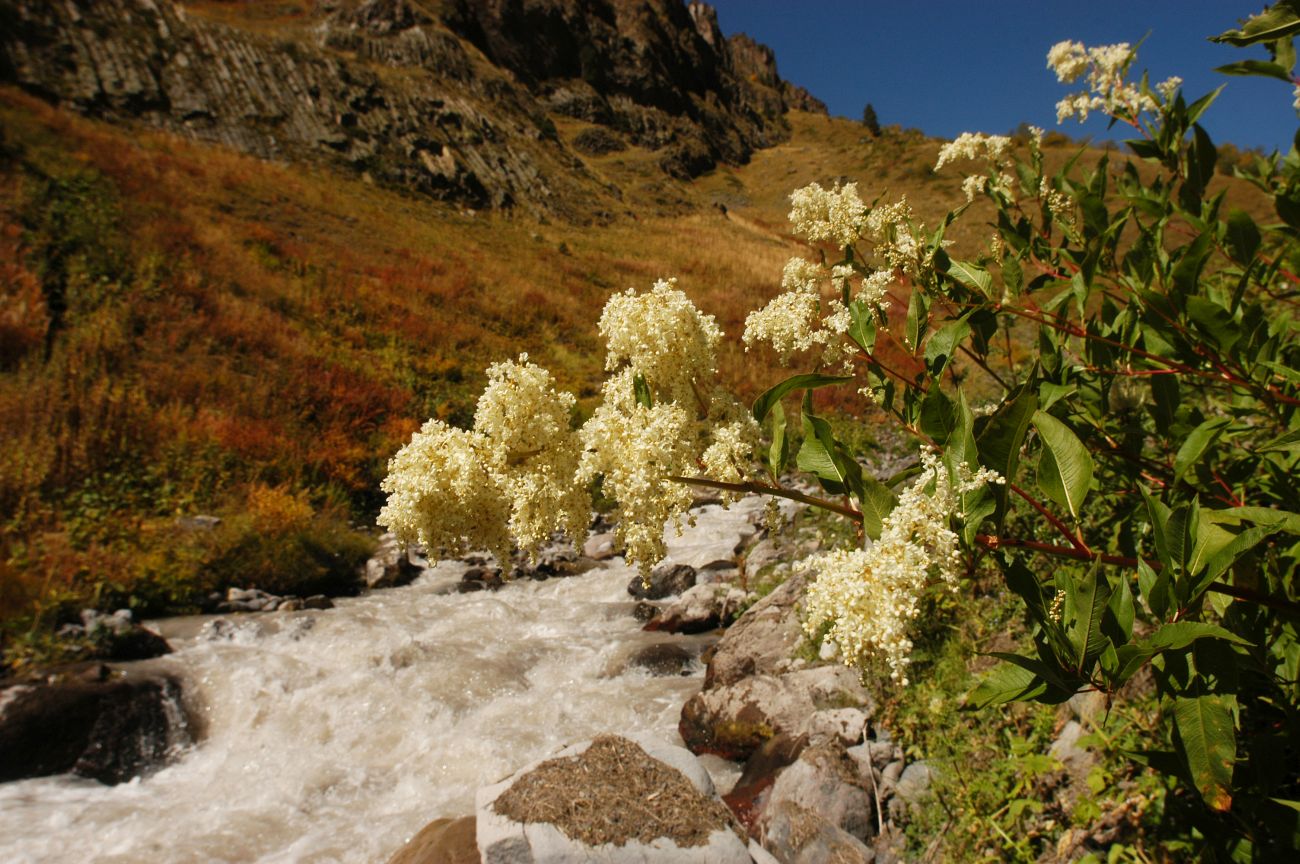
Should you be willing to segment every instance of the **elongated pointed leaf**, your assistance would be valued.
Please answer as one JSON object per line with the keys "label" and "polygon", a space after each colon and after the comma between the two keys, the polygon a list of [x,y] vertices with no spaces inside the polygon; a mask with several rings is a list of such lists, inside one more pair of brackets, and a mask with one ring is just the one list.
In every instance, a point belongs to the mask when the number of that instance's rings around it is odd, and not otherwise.
{"label": "elongated pointed leaf", "polygon": [[1028,669],[1009,663],[1001,663],[993,668],[966,696],[965,705],[971,708],[984,708],[1016,701],[1026,701],[1031,700],[1045,692],[1048,687],[1044,681]]}
{"label": "elongated pointed leaf", "polygon": [[813,373],[791,376],[758,396],[752,407],[752,415],[757,422],[762,422],[775,404],[792,391],[812,389],[843,383],[853,380],[852,376],[836,376]]}
{"label": "elongated pointed leaf", "polygon": [[1176,697],[1174,707],[1174,718],[1183,756],[1196,786],[1206,804],[1214,810],[1225,813],[1232,805],[1231,782],[1236,753],[1235,731],[1229,698],[1218,695],[1203,695],[1194,697]]}
{"label": "elongated pointed leaf", "polygon": [[1219,73],[1229,75],[1254,75],[1274,78],[1291,84],[1290,77],[1282,66],[1273,62],[1257,60],[1243,60],[1217,67],[1213,70]]}
{"label": "elongated pointed leaf", "polygon": [[865,472],[861,477],[861,489],[858,497],[863,519],[863,530],[874,540],[880,537],[883,526],[883,520],[894,508],[897,503],[897,498],[889,488]]}
{"label": "elongated pointed leaf", "polygon": [[1186,647],[1196,640],[1204,638],[1216,638],[1244,646],[1251,645],[1248,641],[1219,626],[1204,622],[1183,621],[1164,625],[1140,644],[1155,651],[1178,650]]}
{"label": "elongated pointed leaf", "polygon": [[1065,577],[1066,598],[1064,612],[1067,635],[1076,652],[1072,659],[1081,674],[1086,673],[1091,663],[1101,652],[1107,642],[1102,632],[1102,620],[1110,597],[1111,587],[1100,571],[1100,561],[1091,568],[1086,576],[1080,579]]}
{"label": "elongated pointed leaf", "polygon": [[[1033,416],[1038,408],[1038,397],[1027,385],[1013,401],[1003,406],[986,424],[978,441],[978,448],[981,465],[996,471],[1009,483],[1016,482],[1021,450]],[[999,506],[993,519],[1000,525],[1006,511],[1007,488],[1005,484],[1000,484],[993,489]]]}
{"label": "elongated pointed leaf", "polygon": [[[804,413],[803,417],[804,439],[797,455],[797,465],[800,470],[813,474],[823,481],[843,487],[846,479],[835,453],[833,443],[827,443],[827,439],[832,439],[829,425],[824,419]],[[830,490],[839,493],[847,490],[840,488]]]}
{"label": "elongated pointed leaf", "polygon": [[948,268],[948,274],[962,284],[981,293],[986,297],[991,296],[993,280],[988,271],[983,267],[972,262],[952,260]]}
{"label": "elongated pointed leaf", "polygon": [[1174,463],[1174,481],[1182,480],[1193,467],[1201,461],[1207,451],[1221,435],[1230,421],[1226,418],[1216,418],[1202,423],[1189,434],[1177,452]]}
{"label": "elongated pointed leaf", "polygon": [[1300,430],[1293,430],[1275,438],[1256,449],[1256,453],[1279,452],[1285,452],[1293,454],[1300,450]]}
{"label": "elongated pointed leaf", "polygon": [[1056,503],[1066,508],[1077,520],[1082,503],[1090,488],[1093,475],[1093,460],[1083,444],[1068,426],[1040,409],[1033,414],[1032,421],[1044,443],[1044,450],[1040,458],[1038,474],[1039,487]]}
{"label": "elongated pointed leaf", "polygon": [[789,456],[789,439],[787,435],[787,424],[784,410],[778,400],[773,406],[770,413],[773,419],[772,432],[772,439],[769,449],[769,466],[774,473],[779,475],[783,471]]}
{"label": "elongated pointed leaf", "polygon": [[959,319],[946,324],[932,335],[927,342],[925,350],[925,360],[930,373],[936,377],[940,376],[952,360],[958,345],[970,335],[970,327],[966,320]]}
{"label": "elongated pointed leaf", "polygon": [[1217,36],[1211,37],[1211,41],[1228,43],[1241,47],[1263,41],[1276,41],[1300,32],[1300,17],[1289,3],[1277,2],[1262,12],[1250,17],[1240,29],[1227,31]]}

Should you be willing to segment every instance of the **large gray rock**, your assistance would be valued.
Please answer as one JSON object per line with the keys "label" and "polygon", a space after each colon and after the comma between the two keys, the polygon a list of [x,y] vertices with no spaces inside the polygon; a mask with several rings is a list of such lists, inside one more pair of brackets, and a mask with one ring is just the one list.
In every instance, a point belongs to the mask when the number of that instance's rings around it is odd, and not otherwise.
{"label": "large gray rock", "polygon": [[[678,861],[705,864],[752,864],[746,843],[718,797],[707,772],[689,752],[644,735],[626,739],[609,736],[569,747],[551,758],[531,764],[500,783],[477,790],[476,837],[484,864],[566,864],[570,862],[606,862],[610,864],[673,864]],[[564,825],[538,819],[521,820],[512,815],[520,809],[548,813],[545,797],[556,795],[559,780],[551,782],[552,772],[564,769],[572,765],[584,794],[580,808],[573,797],[560,791]],[[623,757],[614,764],[601,760],[611,748]],[[662,825],[668,834],[645,837]],[[639,796],[637,801],[621,800],[627,793]],[[692,818],[689,830],[682,822],[684,814]],[[602,842],[588,842],[582,838],[610,838]]]}
{"label": "large gray rock", "polygon": [[647,623],[645,630],[681,633],[698,633],[714,629],[729,622],[749,596],[744,590],[725,584],[696,584],[660,607],[659,614]]}
{"label": "large gray rock", "polygon": [[661,563],[652,570],[647,581],[638,574],[632,577],[628,584],[628,594],[637,599],[658,600],[683,593],[696,584],[696,569],[688,565],[669,563]]}
{"label": "large gray rock", "polygon": [[772,823],[767,814],[778,812],[780,804],[789,803],[817,814],[831,824],[862,840],[868,840],[875,832],[873,797],[864,784],[856,762],[839,743],[826,742],[804,749],[797,760],[783,770],[777,777],[770,791],[767,806],[759,821],[763,831],[768,834]]}
{"label": "large gray rock", "polygon": [[773,673],[789,665],[790,659],[803,638],[798,604],[802,599],[806,585],[804,577],[796,574],[748,609],[728,630],[716,647],[706,671],[705,688],[711,688],[733,684],[748,676]]}
{"label": "large gray rock", "polygon": [[[778,675],[755,675],[727,685],[705,689],[688,700],[683,709],[678,731],[692,752],[706,752],[737,760],[745,759],[763,742],[780,733],[796,738],[806,734],[810,739],[834,737],[847,745],[859,742],[863,726],[874,711],[874,704],[855,672],[843,666],[833,665],[810,668]],[[856,710],[852,722],[845,723],[845,708]]]}
{"label": "large gray rock", "polygon": [[766,832],[763,837],[763,846],[782,864],[871,864],[875,859],[875,852],[851,834],[837,827],[817,812],[789,800],[770,806]]}

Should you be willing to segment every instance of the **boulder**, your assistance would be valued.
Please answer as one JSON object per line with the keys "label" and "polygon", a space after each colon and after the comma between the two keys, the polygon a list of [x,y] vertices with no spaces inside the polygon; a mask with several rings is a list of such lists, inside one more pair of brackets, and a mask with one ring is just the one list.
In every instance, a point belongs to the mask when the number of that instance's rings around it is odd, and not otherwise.
{"label": "boulder", "polygon": [[413,558],[419,559],[417,553],[413,550],[404,549],[393,533],[386,533],[379,538],[378,545],[374,554],[364,565],[363,576],[367,588],[372,589],[394,587],[406,584],[414,580],[422,571]]}
{"label": "boulder", "polygon": [[[859,742],[863,724],[875,712],[872,700],[854,672],[844,666],[833,665],[810,668],[778,675],[755,675],[731,684],[706,689],[691,697],[683,707],[679,731],[687,746],[694,752],[709,752],[726,758],[739,760],[749,757],[765,740],[782,733],[795,737],[807,734],[811,739],[834,737],[847,745]],[[854,707],[860,714],[860,723],[849,735],[841,714],[826,714]]]}
{"label": "boulder", "polygon": [[875,818],[872,793],[864,784],[856,762],[839,742],[825,742],[804,749],[796,761],[780,772],[771,788],[767,804],[758,822],[764,834],[770,833],[773,822],[767,815],[782,812],[781,804],[791,804],[817,814],[831,824],[861,840],[868,840],[875,832]]}
{"label": "boulder", "polygon": [[591,534],[583,544],[583,555],[591,559],[599,561],[607,560],[617,555],[613,532],[603,532]]}
{"label": "boulder", "polygon": [[808,740],[806,736],[796,738],[783,734],[777,734],[760,745],[746,761],[742,772],[730,792],[722,797],[737,818],[752,834],[757,832],[757,820],[766,805],[772,785],[780,772],[796,760],[807,745]]}
{"label": "boulder", "polygon": [[804,637],[798,607],[806,586],[805,577],[796,574],[752,606],[731,626],[715,648],[706,672],[705,687],[709,688],[733,684],[750,675],[775,673],[782,666],[788,666],[790,658]]}
{"label": "boulder", "polygon": [[605,736],[564,749],[554,757],[529,765],[500,783],[478,790],[476,839],[484,864],[528,864],[532,862],[664,862],[708,862],[712,864],[751,864],[748,844],[723,803],[719,800],[706,771],[689,752],[640,735],[634,739]]}
{"label": "boulder", "polygon": [[137,673],[109,675],[107,667],[95,666],[90,676],[62,677],[52,681],[14,685],[0,692],[0,781],[70,772],[108,784],[121,783],[161,765],[179,748],[191,742],[189,723],[181,704],[179,680],[166,675]]}
{"label": "boulder", "polygon": [[630,595],[639,600],[657,600],[682,593],[696,584],[696,569],[688,565],[665,563],[654,568],[650,573],[648,583],[638,574],[629,581],[627,590]]}
{"label": "boulder", "polygon": [[645,646],[634,651],[627,659],[625,666],[644,669],[652,675],[659,676],[689,675],[696,658],[694,654],[682,646],[671,642],[665,642]]}
{"label": "boulder", "polygon": [[909,811],[919,806],[923,799],[929,795],[935,771],[926,761],[922,760],[907,765],[894,785],[893,796],[889,803],[890,816],[896,821],[904,819]]}
{"label": "boulder", "polygon": [[750,596],[744,590],[724,584],[696,584],[662,606],[658,615],[647,623],[645,630],[679,633],[699,633],[714,629],[728,623]]}
{"label": "boulder", "polygon": [[386,864],[478,864],[480,857],[476,842],[476,820],[472,815],[456,819],[440,818],[429,823],[390,858]]}
{"label": "boulder", "polygon": [[874,851],[854,836],[834,825],[820,814],[790,801],[786,801],[771,806],[763,839],[764,847],[782,864],[871,864],[875,859]]}

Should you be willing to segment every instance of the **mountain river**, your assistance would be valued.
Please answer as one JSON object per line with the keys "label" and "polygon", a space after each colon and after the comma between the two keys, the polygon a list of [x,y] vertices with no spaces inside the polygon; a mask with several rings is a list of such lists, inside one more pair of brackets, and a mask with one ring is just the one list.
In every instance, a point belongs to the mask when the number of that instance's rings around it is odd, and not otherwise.
{"label": "mountain river", "polygon": [[[197,740],[162,770],[114,787],[66,775],[0,784],[0,862],[150,862],[382,862],[432,818],[472,813],[474,791],[565,745],[602,733],[650,731],[674,742],[681,704],[701,685],[702,666],[685,676],[653,677],[639,669],[624,670],[622,661],[631,651],[666,637],[640,631],[626,587],[634,572],[616,558],[581,576],[510,583],[498,592],[453,593],[459,573],[439,564],[410,585],[343,600],[333,610],[234,616],[224,638],[212,638],[208,617],[149,622],[166,635],[176,652],[150,662],[182,676]],[[737,537],[751,533],[755,509],[741,503],[700,529]],[[679,550],[703,538],[690,531],[676,542]],[[669,637],[687,644],[707,637]]]}

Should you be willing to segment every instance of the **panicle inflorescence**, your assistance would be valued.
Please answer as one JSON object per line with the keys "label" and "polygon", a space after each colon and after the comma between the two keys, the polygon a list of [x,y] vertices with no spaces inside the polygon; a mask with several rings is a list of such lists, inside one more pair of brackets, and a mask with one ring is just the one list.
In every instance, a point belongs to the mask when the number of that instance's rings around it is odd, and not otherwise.
{"label": "panicle inflorescence", "polygon": [[831,624],[825,638],[834,645],[839,657],[848,665],[859,665],[868,657],[878,655],[888,664],[892,678],[905,684],[912,643],[907,631],[918,613],[924,590],[936,580],[955,590],[961,561],[957,534],[948,526],[953,515],[960,515],[962,496],[987,484],[1003,482],[997,474],[985,468],[972,473],[964,463],[951,475],[935,454],[922,453],[922,473],[900,496],[895,508],[883,521],[881,536],[869,548],[822,553],[806,560],[801,567],[815,578],[807,593],[805,631],[813,636],[827,623]]}
{"label": "panicle inflorescence", "polygon": [[[1134,122],[1141,113],[1159,110],[1159,105],[1153,96],[1142,88],[1125,80],[1129,69],[1136,56],[1136,50],[1127,42],[1088,48],[1081,43],[1067,40],[1057,43],[1048,52],[1047,63],[1062,83],[1072,83],[1086,76],[1088,90],[1065,97],[1057,103],[1058,124],[1073,116],[1084,122],[1091,111],[1099,111]],[[1155,88],[1168,101],[1181,85],[1181,79],[1169,78]]]}

